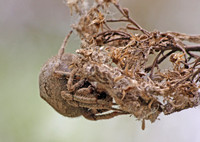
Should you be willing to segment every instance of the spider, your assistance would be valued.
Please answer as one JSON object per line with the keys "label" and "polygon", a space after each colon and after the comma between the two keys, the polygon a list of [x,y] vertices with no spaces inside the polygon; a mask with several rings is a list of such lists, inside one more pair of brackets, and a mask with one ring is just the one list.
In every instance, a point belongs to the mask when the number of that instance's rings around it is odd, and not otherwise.
{"label": "spider", "polygon": [[109,119],[119,115],[127,114],[127,113],[117,108],[112,107],[113,103],[113,99],[105,92],[101,92],[97,91],[93,85],[85,79],[80,79],[80,77],[76,76],[76,69],[70,68],[71,63],[78,59],[77,55],[64,53],[64,50],[68,39],[72,32],[72,30],[65,39],[60,49],[59,50],[57,55],[49,59],[46,63],[42,68],[40,72],[39,78],[40,96],[48,103],[59,113],[65,116],[69,117],[73,117],[84,116],[86,119],[93,120]]}

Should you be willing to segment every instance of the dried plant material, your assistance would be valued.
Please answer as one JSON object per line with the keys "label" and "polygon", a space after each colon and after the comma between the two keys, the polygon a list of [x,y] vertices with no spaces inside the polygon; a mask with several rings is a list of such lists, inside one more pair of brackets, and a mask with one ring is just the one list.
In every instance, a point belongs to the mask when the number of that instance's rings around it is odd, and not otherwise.
{"label": "dried plant material", "polygon": [[88,8],[88,4],[86,0],[66,0],[64,1],[66,4],[70,9],[71,16],[73,13],[74,10],[75,12],[76,13],[80,15],[83,15],[84,14],[86,9]]}
{"label": "dried plant material", "polygon": [[102,90],[96,90],[93,86],[91,81],[91,83],[84,79],[80,80],[80,76],[75,75],[77,69],[71,67],[74,60],[78,60],[77,56],[73,54],[68,54],[64,53],[64,48],[71,32],[66,38],[63,43],[57,55],[48,60],[44,65],[41,70],[39,78],[40,96],[48,103],[58,112],[63,115],[69,117],[77,117],[83,115],[86,119],[93,120],[108,119],[119,115],[128,114],[122,110],[112,107],[113,103],[113,99]]}
{"label": "dried plant material", "polygon": [[[200,81],[200,57],[198,52],[200,52],[200,35],[192,36],[185,34],[173,32],[161,32],[157,31],[149,32],[136,23],[129,15],[129,9],[120,7],[119,3],[113,0],[96,0],[95,4],[83,14],[80,8],[80,3],[75,3],[68,6],[72,9],[75,8],[77,13],[81,16],[78,24],[74,24],[73,28],[78,34],[81,40],[81,48],[76,51],[78,55],[73,59],[69,65],[68,62],[61,58],[59,64],[62,68],[56,68],[53,72],[60,73],[61,76],[56,76],[52,74],[49,77],[42,73],[45,71],[53,70],[53,66],[43,69],[41,73],[40,78],[46,82],[52,90],[58,90],[57,93],[49,93],[62,99],[46,99],[46,101],[54,101],[54,103],[64,102],[67,107],[75,107],[75,110],[81,110],[80,114],[92,120],[97,120],[101,118],[106,119],[119,115],[126,114],[131,114],[143,122],[142,128],[144,129],[145,125],[145,120],[149,120],[153,122],[157,119],[160,113],[164,113],[166,115],[199,105],[200,99],[199,83]],[[113,19],[107,19],[109,5],[114,5],[119,13],[119,18]],[[124,22],[128,25],[113,30],[109,25],[110,22],[115,23]],[[68,73],[70,75],[65,78],[65,82],[52,81],[52,77],[59,80]],[[165,69],[161,68],[161,64],[163,64],[169,62],[165,65]],[[59,84],[57,89],[53,86],[57,82]],[[64,45],[60,50],[64,55]],[[191,42],[189,46],[183,41]],[[67,72],[64,68],[70,68],[71,70]],[[154,57],[153,62],[150,61],[150,57]],[[40,94],[48,94],[46,90]],[[45,66],[51,64],[48,61]],[[55,108],[56,105],[49,103]],[[110,113],[104,115],[105,111]],[[192,46],[191,43],[197,43]],[[89,117],[87,117],[89,112]]]}

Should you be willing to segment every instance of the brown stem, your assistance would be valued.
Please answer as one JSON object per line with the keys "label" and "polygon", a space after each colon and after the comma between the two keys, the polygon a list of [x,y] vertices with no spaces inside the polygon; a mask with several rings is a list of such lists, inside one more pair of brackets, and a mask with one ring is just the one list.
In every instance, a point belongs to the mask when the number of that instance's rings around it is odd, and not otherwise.
{"label": "brown stem", "polygon": [[106,20],[106,22],[130,22],[126,19],[108,19],[110,20]]}
{"label": "brown stem", "polygon": [[132,24],[138,28],[141,32],[149,36],[149,32],[144,29],[132,19],[128,16],[130,15],[125,14],[124,12],[119,5],[120,4],[114,3],[114,5],[120,12],[126,19],[127,17],[128,22],[132,23]]}
{"label": "brown stem", "polygon": [[[170,55],[176,51],[173,50],[169,52],[162,57],[157,61],[157,64],[159,64],[163,61]],[[153,65],[149,66],[145,68],[145,72],[147,72],[147,73],[151,70],[152,66]]]}
{"label": "brown stem", "polygon": [[151,68],[151,72],[149,77],[152,79],[153,71],[155,66],[157,66],[157,63],[160,56],[163,52],[162,50],[156,57],[153,63]]}

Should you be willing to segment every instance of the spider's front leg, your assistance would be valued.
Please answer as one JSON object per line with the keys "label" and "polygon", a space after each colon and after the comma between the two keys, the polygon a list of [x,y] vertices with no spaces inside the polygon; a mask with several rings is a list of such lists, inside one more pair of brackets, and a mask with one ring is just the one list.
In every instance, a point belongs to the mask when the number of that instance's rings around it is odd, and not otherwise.
{"label": "spider's front leg", "polygon": [[[107,102],[102,100],[98,100],[95,96],[94,94],[88,94],[83,96],[79,95],[73,95],[70,93],[66,91],[62,91],[61,94],[62,98],[66,101],[71,105],[75,106],[76,107],[82,107],[90,109],[101,109],[114,110],[118,110],[114,108],[112,108],[112,102]],[[80,88],[84,90],[87,88]]]}
{"label": "spider's front leg", "polygon": [[84,85],[85,81],[85,79],[80,80],[74,84],[73,83],[78,80],[76,76],[75,75],[77,71],[77,69],[73,69],[71,72],[59,71],[55,71],[55,74],[62,76],[65,76],[68,81],[67,82],[67,89],[69,92],[73,92],[78,88],[79,88]]}
{"label": "spider's front leg", "polygon": [[90,86],[86,88],[82,88],[78,89],[74,95],[73,94],[68,92],[69,91],[62,91],[61,94],[62,98],[69,101],[76,101],[82,104],[84,104],[88,106],[93,106],[98,108],[96,109],[101,109],[99,108],[100,106],[102,110],[103,109],[112,108],[113,103],[112,102],[112,98],[110,96],[106,95],[101,95],[101,93],[95,92],[91,86]]}
{"label": "spider's front leg", "polygon": [[[87,108],[86,110],[82,112],[82,114],[86,119],[95,121],[98,120],[108,119],[112,118],[116,116],[129,114],[129,113],[119,110],[115,109],[115,110],[111,112],[108,111],[111,111],[111,109],[110,109],[105,106],[104,107],[96,104],[97,105],[92,104],[94,105],[88,104],[80,103],[76,101],[73,101],[67,100],[68,104],[69,104],[75,107],[80,107]],[[110,113],[105,113],[106,112],[108,112]],[[104,112],[105,114],[103,114]]]}
{"label": "spider's front leg", "polygon": [[67,86],[68,91],[71,92],[75,91],[76,89],[82,86],[83,86],[83,85],[85,81],[84,79],[82,80],[80,80],[74,84],[74,79],[76,81],[77,80],[75,76],[75,74],[76,74],[78,69],[74,68],[70,73],[70,75],[68,79]]}
{"label": "spider's front leg", "polygon": [[116,116],[129,114],[125,112],[121,112],[115,111],[105,114],[101,114],[95,113],[91,110],[92,111],[85,112],[82,114],[86,119],[96,121],[96,120],[109,119],[115,117]]}

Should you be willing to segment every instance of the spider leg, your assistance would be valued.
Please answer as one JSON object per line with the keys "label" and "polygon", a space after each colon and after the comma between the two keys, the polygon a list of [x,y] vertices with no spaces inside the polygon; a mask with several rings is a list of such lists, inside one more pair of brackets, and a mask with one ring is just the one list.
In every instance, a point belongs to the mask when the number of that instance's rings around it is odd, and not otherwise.
{"label": "spider leg", "polygon": [[80,80],[74,84],[69,86],[68,90],[69,89],[71,91],[73,91],[77,89],[78,88],[79,88],[84,85],[85,81],[85,79],[81,79],[83,80]]}
{"label": "spider leg", "polygon": [[61,59],[64,53],[65,49],[65,47],[69,38],[73,31],[71,30],[67,36],[65,38],[58,52],[58,56],[60,60]]}
{"label": "spider leg", "polygon": [[116,116],[128,114],[129,113],[123,112],[118,112],[116,111],[105,114],[100,114],[98,115],[94,113],[89,111],[90,112],[85,112],[87,113],[82,114],[86,119],[91,120],[97,121],[96,120],[108,119],[112,118]]}
{"label": "spider leg", "polygon": [[108,96],[106,96],[103,98],[102,99],[98,98],[100,96],[98,96],[99,94],[94,92],[93,88],[90,86],[87,88],[82,88],[76,91],[76,94],[74,95],[75,99],[76,100],[80,102],[87,103],[94,103],[111,106],[113,105],[112,100],[112,98]]}
{"label": "spider leg", "polygon": [[55,71],[54,70],[55,74],[62,76],[65,76],[67,79],[68,77],[67,88],[70,92],[76,91],[75,90],[81,86],[83,86],[85,82],[85,80],[83,79],[79,81],[74,84],[73,83],[75,75],[75,74],[77,71],[77,69],[73,69],[71,72],[59,71]]}
{"label": "spider leg", "polygon": [[62,59],[62,57],[65,51],[65,47],[69,38],[73,31],[71,30],[67,36],[65,38],[58,52],[58,59],[60,59],[56,62],[54,68],[53,66],[54,73],[56,70],[58,66],[59,68],[60,62]]}
{"label": "spider leg", "polygon": [[60,71],[56,71],[58,70],[54,71],[55,74],[67,77],[68,79],[70,76],[70,72]]}
{"label": "spider leg", "polygon": [[[69,102],[67,103],[73,106],[78,107],[91,108],[88,110],[84,111],[82,115],[86,118],[86,119],[95,121],[98,120],[108,119],[112,118],[116,116],[129,114],[129,113],[121,111],[122,110],[116,111],[114,111],[106,114],[102,114],[102,113],[110,111],[110,109],[99,109],[100,108],[102,107],[91,105],[80,103],[76,101],[68,101],[70,100],[66,101]],[[97,107],[98,109],[96,109]]]}
{"label": "spider leg", "polygon": [[74,91],[81,86],[83,86],[85,82],[85,79],[80,80],[74,84],[72,83],[74,83],[75,75],[78,69],[73,69],[70,73],[70,75],[68,79],[67,86],[67,90],[68,88],[69,92],[73,92]]}
{"label": "spider leg", "polygon": [[92,109],[101,109],[112,110],[115,108],[112,108],[112,107],[99,104],[89,104],[83,103],[79,103],[79,107],[82,107]]}
{"label": "spider leg", "polygon": [[111,109],[112,103],[112,101],[108,101],[103,99],[98,99],[95,95],[90,93],[90,89],[88,88],[82,88],[78,90],[77,91],[75,95],[73,95],[66,91],[62,91],[61,94],[62,98],[66,99],[64,100],[69,100],[74,101],[72,100],[79,102],[83,104],[91,105],[95,106],[94,105],[101,107],[100,106],[104,107],[105,106],[109,106]]}
{"label": "spider leg", "polygon": [[92,103],[88,100],[91,100],[95,98],[90,98],[84,97],[80,99],[79,96],[73,95],[72,95],[69,93],[65,91],[62,91],[61,94],[62,98],[67,101],[70,105],[72,105],[76,107],[82,107],[92,109],[114,109],[116,108],[111,108],[113,107],[109,106],[102,104],[98,104],[96,101],[92,100],[96,103]]}
{"label": "spider leg", "polygon": [[73,69],[70,73],[70,75],[68,79],[67,85],[67,89],[71,92],[72,92],[76,89],[74,88],[73,87],[73,83],[75,75],[75,74],[77,71],[77,69]]}
{"label": "spider leg", "polygon": [[[108,104],[107,106],[104,102],[103,104],[97,102],[103,102],[101,101],[97,101],[99,100],[95,101],[93,99],[95,98],[89,98],[85,97],[81,98],[81,99],[76,96],[77,95],[72,95],[66,91],[62,91],[61,94],[62,98],[66,101],[69,102],[67,103],[75,107],[81,107],[91,109],[96,109],[103,110],[101,109],[110,110],[121,111],[122,113],[122,110],[117,108],[111,107],[113,106],[107,103]],[[93,102],[91,101],[92,99],[93,101]]]}

